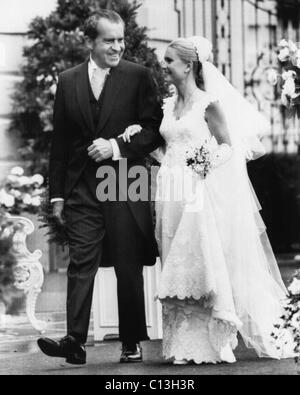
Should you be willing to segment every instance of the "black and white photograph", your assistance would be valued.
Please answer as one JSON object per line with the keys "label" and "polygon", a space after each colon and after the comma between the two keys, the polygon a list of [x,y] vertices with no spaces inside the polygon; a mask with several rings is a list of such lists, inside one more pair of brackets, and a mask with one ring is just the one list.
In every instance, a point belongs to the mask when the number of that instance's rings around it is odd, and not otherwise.
{"label": "black and white photograph", "polygon": [[202,376],[267,376],[300,375],[300,0],[0,0],[0,376],[99,376],[102,391],[200,391]]}

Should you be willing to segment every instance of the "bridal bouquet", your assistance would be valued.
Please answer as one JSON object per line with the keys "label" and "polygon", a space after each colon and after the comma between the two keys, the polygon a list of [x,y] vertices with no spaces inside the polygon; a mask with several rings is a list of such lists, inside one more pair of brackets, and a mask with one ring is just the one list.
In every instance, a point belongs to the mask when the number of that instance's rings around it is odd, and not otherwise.
{"label": "bridal bouquet", "polygon": [[284,314],[281,318],[279,324],[275,326],[274,334],[272,332],[272,336],[275,340],[278,349],[285,345],[289,338],[293,340],[294,346],[294,350],[296,357],[296,363],[300,364],[300,269],[295,274],[288,288],[289,293],[286,305],[284,310]]}
{"label": "bridal bouquet", "polygon": [[187,154],[186,159],[186,163],[188,167],[192,169],[195,173],[199,174],[204,180],[209,173],[212,167],[211,154],[210,150],[206,141],[199,147],[192,147],[185,153]]}

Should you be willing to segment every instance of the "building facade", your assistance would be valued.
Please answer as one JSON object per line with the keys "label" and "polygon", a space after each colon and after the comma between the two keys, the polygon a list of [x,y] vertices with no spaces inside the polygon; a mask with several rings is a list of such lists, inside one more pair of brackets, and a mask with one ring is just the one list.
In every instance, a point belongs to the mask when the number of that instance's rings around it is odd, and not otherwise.
{"label": "building facade", "polygon": [[56,4],[56,0],[13,0],[7,1],[1,0],[0,3],[0,179],[5,176],[7,171],[18,161],[18,155],[17,151],[18,143],[16,138],[8,135],[7,130],[10,121],[11,107],[12,106],[11,99],[15,83],[20,80],[20,67],[22,63],[22,58],[23,48],[26,43],[26,35],[30,21],[37,16],[46,16],[53,10]]}

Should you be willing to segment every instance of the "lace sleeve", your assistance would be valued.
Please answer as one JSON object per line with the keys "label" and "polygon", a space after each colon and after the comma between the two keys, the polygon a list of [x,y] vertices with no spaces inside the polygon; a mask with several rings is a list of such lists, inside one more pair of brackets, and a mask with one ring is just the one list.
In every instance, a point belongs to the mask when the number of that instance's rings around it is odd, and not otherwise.
{"label": "lace sleeve", "polygon": [[218,104],[220,103],[218,98],[212,94],[209,94],[207,93],[204,103],[204,113],[205,113],[208,107],[212,104]]}
{"label": "lace sleeve", "polygon": [[205,119],[206,112],[209,106],[214,103],[219,103],[219,101],[217,97],[207,93],[204,94],[202,98],[198,101],[194,103],[194,106],[197,108],[198,112],[198,116],[202,116]]}

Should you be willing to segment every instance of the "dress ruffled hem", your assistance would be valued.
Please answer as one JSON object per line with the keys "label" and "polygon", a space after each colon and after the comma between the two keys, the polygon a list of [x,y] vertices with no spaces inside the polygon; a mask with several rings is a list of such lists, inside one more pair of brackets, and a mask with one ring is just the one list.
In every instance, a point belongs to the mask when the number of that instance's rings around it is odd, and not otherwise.
{"label": "dress ruffled hem", "polygon": [[178,301],[184,302],[185,300],[194,301],[198,304],[202,304],[204,308],[211,308],[213,307],[215,303],[216,297],[217,296],[215,291],[211,291],[207,293],[195,292],[184,292],[180,293],[176,292],[160,292],[155,295],[155,300],[159,300],[162,302],[166,300],[169,301],[173,299],[180,300]]}
{"label": "dress ruffled hem", "polygon": [[230,346],[226,345],[220,352],[220,357],[212,358],[212,355],[205,355],[197,356],[193,355],[187,356],[187,354],[180,352],[174,353],[174,355],[167,355],[165,352],[163,355],[164,359],[169,360],[185,360],[189,363],[193,363],[197,365],[206,364],[213,364],[215,365],[223,363],[227,363],[231,364],[236,363],[236,359],[232,350]]}
{"label": "dress ruffled hem", "polygon": [[195,365],[207,364],[211,364],[215,365],[223,363],[228,363],[233,364],[231,363],[236,363],[236,361],[235,356],[232,360],[230,359],[226,360],[220,359],[213,360],[209,358],[205,359],[202,359],[204,358],[193,360],[195,359],[187,360],[186,358],[182,358],[180,354],[178,355],[173,355],[171,356],[163,355],[163,358],[167,360],[186,360],[190,363],[197,364]]}
{"label": "dress ruffled hem", "polygon": [[238,329],[241,325],[240,321],[233,312],[225,312],[215,311],[211,308],[207,308],[196,300],[189,299],[182,300],[168,298],[162,301],[163,307],[163,322],[164,326],[163,347],[163,354],[165,359],[171,359],[191,361],[197,364],[206,363],[218,363],[223,362],[234,363],[236,360],[233,351],[238,345],[237,336]]}

